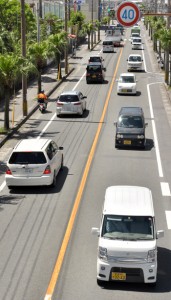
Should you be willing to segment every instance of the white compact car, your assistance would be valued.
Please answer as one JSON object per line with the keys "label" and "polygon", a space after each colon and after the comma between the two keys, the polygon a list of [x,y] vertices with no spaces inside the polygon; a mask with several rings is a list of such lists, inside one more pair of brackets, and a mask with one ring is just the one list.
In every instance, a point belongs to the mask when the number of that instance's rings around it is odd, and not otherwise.
{"label": "white compact car", "polygon": [[132,49],[135,50],[142,50],[143,49],[142,44],[142,39],[139,37],[135,37],[137,38],[133,38],[132,41]]}
{"label": "white compact car", "polygon": [[129,71],[133,70],[137,70],[142,71],[143,60],[141,55],[139,54],[130,54],[127,60],[128,64],[127,62],[127,70]]}
{"label": "white compact car", "polygon": [[18,143],[14,148],[11,154],[7,163],[7,167],[5,176],[6,184],[9,189],[16,187],[25,186],[55,186],[57,182],[56,178],[59,171],[63,166],[63,155],[61,151],[64,147],[58,147],[56,143],[50,139],[39,138],[41,139],[24,139],[18,142]]}
{"label": "white compact car", "polygon": [[137,89],[136,82],[137,82],[135,74],[131,73],[122,73],[117,81],[118,82],[117,89],[117,93],[118,95],[123,94],[129,94],[136,95],[137,91]]}
{"label": "white compact car", "polygon": [[84,111],[86,110],[86,102],[85,98],[87,98],[87,96],[83,96],[83,94],[79,91],[67,91],[62,93],[61,93],[59,97],[57,99],[56,105],[57,105],[56,109],[56,113],[58,117],[63,114],[65,115],[70,114],[77,114],[82,116]]}

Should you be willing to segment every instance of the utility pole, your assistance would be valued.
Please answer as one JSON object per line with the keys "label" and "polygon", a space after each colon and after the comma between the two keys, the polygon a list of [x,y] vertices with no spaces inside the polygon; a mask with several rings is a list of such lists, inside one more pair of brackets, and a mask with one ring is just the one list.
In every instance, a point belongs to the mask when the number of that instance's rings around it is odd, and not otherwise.
{"label": "utility pole", "polygon": [[[168,82],[171,81],[171,79],[169,80],[170,72],[169,57],[170,56],[169,53],[169,49],[166,49],[165,54],[165,83],[168,84],[170,83]],[[167,30],[171,29],[170,28],[170,16],[168,16],[167,19]],[[168,13],[170,13],[171,11],[171,0],[168,0]]]}
{"label": "utility pole", "polygon": [[[101,18],[101,0],[98,0],[98,20],[100,24]],[[100,41],[100,26],[98,26],[98,41]]]}
{"label": "utility pole", "polygon": [[[25,12],[25,0],[21,0],[21,32],[22,50],[22,56],[25,60],[26,56],[26,29]],[[27,78],[25,74],[22,74],[22,89],[23,107],[23,116],[27,116],[28,111],[27,102]]]}
{"label": "utility pole", "polygon": [[66,44],[64,56],[65,56],[65,74],[68,74],[68,23],[67,25],[68,21],[68,0],[65,0],[65,24],[64,28],[67,34],[67,44]]}
{"label": "utility pole", "polygon": [[[93,7],[94,9],[93,4],[93,0],[90,1],[92,1],[91,4],[91,22],[93,26]],[[91,50],[93,47],[93,28],[91,31]]]}

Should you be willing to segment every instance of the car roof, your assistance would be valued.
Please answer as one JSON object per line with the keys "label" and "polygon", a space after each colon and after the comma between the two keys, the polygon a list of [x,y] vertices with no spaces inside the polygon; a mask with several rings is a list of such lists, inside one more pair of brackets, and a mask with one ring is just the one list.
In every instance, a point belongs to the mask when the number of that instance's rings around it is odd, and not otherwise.
{"label": "car roof", "polygon": [[76,95],[80,94],[80,91],[73,90],[75,91],[72,90],[70,91],[63,91],[60,95],[60,96],[63,95]]}
{"label": "car roof", "polygon": [[33,138],[35,139],[31,138],[33,139],[26,139],[20,140],[14,148],[14,151],[32,151],[30,152],[37,151],[41,151],[47,144],[47,143],[51,141],[51,139],[41,139]]}
{"label": "car roof", "polygon": [[125,115],[123,114],[128,115],[126,114],[133,115],[142,115],[143,113],[143,109],[140,107],[122,107],[120,110],[119,115]]}
{"label": "car roof", "polygon": [[90,66],[97,65],[101,66],[101,62],[89,62],[91,63],[87,64],[87,66]]}
{"label": "car roof", "polygon": [[135,74],[133,73],[122,73],[121,72],[120,77],[123,76],[131,76],[135,77]]}
{"label": "car roof", "polygon": [[123,215],[132,216],[154,216],[154,211],[151,190],[145,187],[135,186],[111,186],[106,189],[104,206],[103,209],[103,214]]}
{"label": "car roof", "polygon": [[140,56],[141,58],[141,55],[139,54],[130,54],[129,57],[132,56],[136,56],[134,57]]}

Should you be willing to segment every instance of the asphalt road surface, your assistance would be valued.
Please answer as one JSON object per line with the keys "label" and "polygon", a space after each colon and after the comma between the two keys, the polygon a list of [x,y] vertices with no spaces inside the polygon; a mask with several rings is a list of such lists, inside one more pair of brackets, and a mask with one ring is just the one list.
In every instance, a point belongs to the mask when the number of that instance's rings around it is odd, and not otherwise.
{"label": "asphalt road surface", "polygon": [[[53,138],[59,146],[64,146],[64,168],[57,178],[58,185],[54,188],[44,188],[40,187],[20,188],[9,191],[4,182],[4,168],[0,174],[0,281],[0,300],[95,300],[128,299],[147,300],[171,300],[171,278],[171,199],[170,195],[171,177],[171,132],[170,101],[165,90],[163,73],[156,67],[154,57],[151,52],[145,30],[142,27],[143,50],[132,50],[129,38],[131,30],[127,29],[124,36],[125,44],[123,48],[118,48],[115,53],[102,53],[102,42],[98,45],[91,54],[101,54],[104,58],[104,65],[106,69],[105,84],[86,84],[85,71],[89,56],[85,55],[82,59],[76,60],[76,69],[68,78],[52,95],[49,102],[47,112],[43,115],[38,111],[22,126],[19,132],[0,149],[1,161],[5,162],[17,141],[23,138],[36,137],[44,137]],[[111,283],[100,289],[96,282],[97,239],[91,235],[91,227],[99,227],[106,188],[112,185],[136,185],[148,187],[152,190],[156,217],[157,229],[164,229],[165,233],[164,238],[158,240],[158,279],[157,286],[153,288],[143,284]],[[143,108],[148,126],[146,130],[147,144],[145,150],[127,149],[115,149],[114,144],[115,130],[114,123],[122,106],[139,106]],[[116,80],[121,72],[126,72],[127,60],[128,55],[137,52],[143,56],[144,72],[136,72],[138,92],[136,96],[118,96],[116,90],[117,84]],[[87,110],[82,117],[66,116],[57,119],[55,100],[62,90],[81,90],[83,94],[87,96]]]}

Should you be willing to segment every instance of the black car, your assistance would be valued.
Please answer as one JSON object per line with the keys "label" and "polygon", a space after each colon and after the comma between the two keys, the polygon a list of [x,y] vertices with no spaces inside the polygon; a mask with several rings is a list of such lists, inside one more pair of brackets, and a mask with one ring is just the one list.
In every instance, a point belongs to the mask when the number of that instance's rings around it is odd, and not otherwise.
{"label": "black car", "polygon": [[91,82],[98,82],[103,83],[105,79],[105,70],[102,64],[103,63],[97,62],[93,62],[95,63],[89,63],[86,68],[86,80],[87,84]]}
{"label": "black car", "polygon": [[148,124],[149,123],[145,123],[145,120],[143,110],[141,107],[122,107],[119,113],[118,120],[118,121],[114,123],[116,126],[115,146],[116,148],[123,147],[136,147],[145,148],[145,140],[146,142],[145,135],[145,129]]}
{"label": "black car", "polygon": [[105,60],[100,56],[90,56],[88,63],[89,61],[89,63],[94,62],[100,62],[101,63]]}

